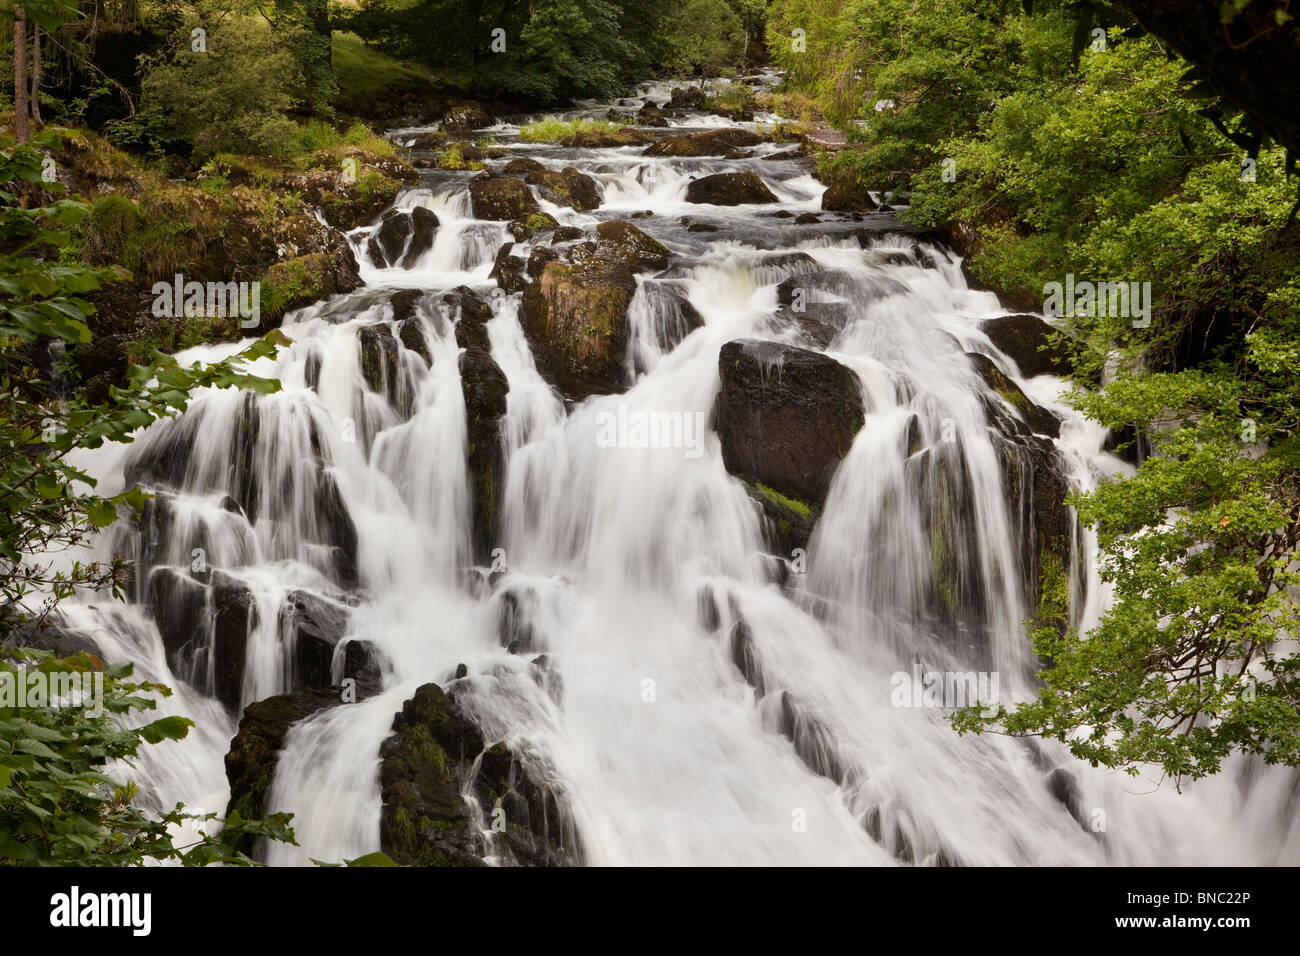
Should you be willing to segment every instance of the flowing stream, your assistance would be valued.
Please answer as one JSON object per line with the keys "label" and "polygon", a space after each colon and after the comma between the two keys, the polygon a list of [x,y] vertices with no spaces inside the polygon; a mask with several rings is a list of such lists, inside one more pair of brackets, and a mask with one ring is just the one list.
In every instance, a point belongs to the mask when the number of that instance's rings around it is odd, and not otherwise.
{"label": "flowing stream", "polygon": [[[791,217],[819,210],[823,186],[777,142],[737,159],[644,157],[641,147],[575,149],[519,142],[513,125],[489,130],[513,154],[583,171],[598,182],[604,201],[588,214],[540,201],[560,223],[590,230],[601,220],[627,219],[668,247],[675,257],[663,275],[643,273],[629,314],[628,391],[567,405],[539,374],[520,320],[520,294],[504,295],[488,277],[507,225],[471,218],[467,172],[430,170],[395,202],[399,209],[429,208],[440,221],[432,246],[405,267],[376,268],[365,253],[371,227],[352,234],[365,286],[289,315],[282,330],[294,343],[254,369],[282,379],[283,391],[260,399],[227,391],[200,395],[182,419],[153,426],[129,448],[100,449],[85,462],[107,487],[166,477],[169,520],[157,541],[132,544],[151,567],[188,568],[200,541],[204,560],[252,594],[243,676],[230,693],[241,706],[294,687],[280,610],[291,593],[306,592],[350,610],[348,633],[379,651],[383,692],[311,715],[289,731],[268,803],[293,812],[299,847],[272,845],[267,861],[290,866],[355,857],[379,849],[379,750],[396,713],[421,683],[447,684],[464,663],[463,694],[489,739],[506,741],[547,778],[573,822],[586,864],[1177,864],[1300,863],[1296,776],[1241,760],[1179,795],[1169,783],[1086,768],[1054,744],[955,735],[943,707],[898,706],[898,681],[929,670],[997,675],[996,693],[1009,702],[1028,693],[1035,662],[1025,637],[1024,537],[1007,497],[985,405],[992,394],[962,353],[982,352],[1064,420],[1056,448],[1076,487],[1126,467],[1100,450],[1105,434],[1063,406],[1059,379],[1025,379],[978,327],[1004,311],[993,294],[969,289],[952,254],[899,231],[859,243],[860,221],[831,214],[812,226]],[[824,350],[858,377],[867,419],[837,473],[807,554],[767,557],[759,514],[742,484],[725,470],[718,435],[706,426],[694,448],[603,447],[598,434],[608,415],[671,412],[709,423],[720,387],[719,350],[731,340],[797,341],[777,315],[779,283],[817,269],[849,279],[826,293],[844,320]],[[212,648],[170,667],[142,580],[134,604],[70,604],[68,623],[91,632],[105,652],[178,689],[161,708],[197,720],[188,740],[148,748],[136,771],[152,801],[222,812],[229,794],[222,761],[238,722],[215,698],[221,679]],[[491,305],[490,348],[510,387],[501,434],[507,470],[491,588],[474,571],[467,427],[453,323],[434,295],[466,285]],[[917,441],[962,482],[961,606],[942,622],[926,609],[937,562],[926,518],[939,492],[918,465]],[[418,289],[414,312],[430,361],[400,346],[396,406],[368,384],[362,366],[364,329],[396,324],[390,295]],[[692,177],[753,169],[780,202],[727,208],[685,201]],[[1106,606],[1087,533],[1074,547],[1072,621],[1086,627]],[[505,599],[527,606],[533,643],[546,654],[548,680],[538,681],[528,655],[507,653],[498,633]],[[355,567],[339,570],[332,514],[342,508],[355,526]],[[685,296],[705,321],[674,345],[664,330],[680,318],[665,290]],[[741,673],[728,637],[742,620],[752,673]],[[672,133],[734,124],[717,116],[690,115]],[[617,108],[667,100],[667,87],[652,85]],[[214,360],[238,349],[236,344],[193,349],[181,358]],[[563,115],[603,116],[606,103]],[[1075,781],[1068,800],[1059,791],[1064,773]],[[123,546],[127,528],[101,546]],[[705,602],[721,620],[701,620]]]}

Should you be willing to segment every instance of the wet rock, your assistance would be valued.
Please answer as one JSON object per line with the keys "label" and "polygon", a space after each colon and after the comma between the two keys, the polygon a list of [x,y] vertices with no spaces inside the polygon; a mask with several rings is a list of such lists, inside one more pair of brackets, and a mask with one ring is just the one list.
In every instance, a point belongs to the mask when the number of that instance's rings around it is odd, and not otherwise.
{"label": "wet rock", "polygon": [[717,430],[722,446],[724,464],[733,474],[761,484],[812,509],[823,502],[833,474],[865,420],[865,409],[857,377],[848,369],[821,353],[771,342],[742,340],[726,343],[718,354],[721,385],[717,408]]}
{"label": "wet rock", "polygon": [[746,204],[774,203],[778,200],[754,171],[732,173],[717,173],[691,181],[687,186],[686,201],[693,203],[731,206]]}
{"label": "wet rock", "polygon": [[504,483],[504,452],[501,441],[501,422],[507,410],[508,383],[505,375],[487,350],[478,346],[471,346],[461,353],[459,364],[467,417],[468,464],[472,505],[471,529],[475,560],[482,562],[488,559],[495,539]]}
{"label": "wet rock", "polygon": [[540,213],[540,208],[530,189],[522,180],[511,177],[499,176],[488,171],[484,171],[470,181],[469,187],[473,214],[477,219],[504,221],[524,219],[533,214]]}
{"label": "wet rock", "polygon": [[675,110],[692,109],[703,109],[707,97],[704,90],[699,87],[676,87],[671,90],[670,99],[667,106]]}
{"label": "wet rock", "polygon": [[547,167],[537,160],[527,157],[517,157],[510,160],[503,168],[503,174],[513,176],[525,176],[531,173],[539,174],[547,171]]}
{"label": "wet rock", "polygon": [[494,124],[493,118],[479,103],[463,103],[448,110],[443,116],[441,126],[443,131],[454,133],[468,132],[488,127]]}
{"label": "wet rock", "polygon": [[5,628],[7,635],[0,645],[10,648],[24,647],[51,651],[58,657],[73,656],[84,653],[102,661],[104,653],[89,631],[70,627],[65,619],[56,611],[42,620],[28,620],[15,624],[14,617],[6,615]]}
{"label": "wet rock", "polygon": [[305,590],[295,589],[287,594],[279,613],[279,625],[282,638],[292,649],[292,682],[295,689],[304,687],[326,689],[332,686],[332,664],[335,650],[346,637],[352,611],[346,606]]}
{"label": "wet rock", "polygon": [[1061,343],[1052,341],[1053,329],[1040,317],[1028,314],[1018,314],[998,317],[980,323],[980,328],[999,350],[1015,361],[1025,379],[1044,374],[1066,377],[1072,372],[1068,352]]}
{"label": "wet rock", "polygon": [[577,401],[594,394],[621,390],[624,386],[622,362],[628,336],[627,309],[636,291],[636,280],[626,265],[593,259],[574,265],[552,262],[524,292],[521,319],[541,371],[563,394]]}
{"label": "wet rock", "polygon": [[733,624],[728,639],[728,647],[730,658],[747,683],[754,688],[758,697],[763,697],[766,693],[766,684],[760,658],[749,626],[743,617],[738,617]]}
{"label": "wet rock", "polygon": [[489,274],[489,279],[493,279],[502,290],[509,294],[522,291],[528,284],[524,276],[524,260],[517,256],[511,255],[510,251],[515,243],[505,243],[498,253],[492,269]]}
{"label": "wet rock", "polygon": [[314,542],[330,549],[331,557],[329,572],[339,587],[350,590],[359,586],[360,578],[358,563],[358,536],[355,524],[342,497],[333,470],[323,468],[318,471],[315,519],[311,534]]}
{"label": "wet rock", "polygon": [[465,349],[474,348],[490,351],[490,341],[486,325],[493,317],[492,308],[480,299],[472,290],[465,286],[461,286],[441,296],[441,301],[454,325],[454,333],[458,346]]}
{"label": "wet rock", "polygon": [[378,269],[399,265],[403,268],[409,268],[426,252],[431,248],[439,221],[433,212],[423,207],[417,207],[409,211],[391,210],[385,215],[367,243],[367,256]]}
{"label": "wet rock", "polygon": [[585,235],[584,231],[580,228],[575,226],[562,226],[556,228],[553,233],[551,240],[552,245],[568,242],[580,239]]}
{"label": "wet rock", "polygon": [[487,748],[480,728],[468,717],[453,694],[448,696],[436,683],[421,686],[393,720],[393,733],[381,746],[381,848],[400,864],[414,866],[482,866],[488,848],[463,794],[466,789],[473,793],[485,816],[500,811],[506,829],[495,834],[496,850],[510,862],[522,865],[561,865],[575,861],[577,850],[571,826],[566,828],[554,793],[534,782],[521,761],[502,743]]}
{"label": "wet rock", "polygon": [[714,224],[698,220],[691,217],[682,217],[681,222],[687,229],[687,231],[695,233],[711,233],[719,231],[719,226]]}
{"label": "wet rock", "polygon": [[[242,715],[237,733],[224,760],[226,773],[230,788],[230,798],[226,812],[227,817],[236,812],[244,819],[260,819],[267,812],[266,799],[274,779],[275,771],[289,731],[295,724],[318,711],[341,703],[340,695],[331,691],[307,689],[250,703]],[[254,853],[257,837],[244,837],[235,847],[250,856]]]}
{"label": "wet rock", "polygon": [[621,221],[606,221],[597,226],[597,243],[595,254],[598,258],[620,262],[633,271],[656,271],[667,267],[669,255],[667,248],[630,223]]}
{"label": "wet rock", "polygon": [[559,223],[550,214],[542,212],[535,212],[527,216],[514,220],[508,225],[507,229],[516,242],[524,242],[528,241],[541,232],[557,229]]}
{"label": "wet rock", "polygon": [[525,270],[529,276],[535,279],[540,276],[549,262],[558,261],[559,253],[552,247],[539,246],[533,249],[529,257]]}
{"label": "wet rock", "polygon": [[648,101],[638,111],[636,115],[639,123],[644,126],[661,128],[668,126],[668,121],[663,109]]}
{"label": "wet rock", "polygon": [[788,557],[797,549],[802,548],[806,551],[820,513],[818,509],[804,502],[791,499],[765,486],[745,481],[744,486],[746,491],[761,513],[763,521],[764,543],[771,553]]}
{"label": "wet rock", "polygon": [[419,355],[423,358],[427,366],[432,366],[432,357],[422,325],[418,318],[409,318],[398,324],[398,339],[406,349]]}
{"label": "wet rock", "polygon": [[391,309],[394,321],[401,323],[411,319],[415,316],[416,304],[424,294],[420,289],[405,289],[394,293],[389,297],[388,302]]}
{"label": "wet rock", "polygon": [[386,397],[394,409],[400,406],[401,368],[398,343],[388,325],[376,323],[362,328],[358,334],[362,375],[371,390]]}
{"label": "wet rock", "polygon": [[751,147],[763,142],[763,138],[754,132],[739,128],[725,128],[682,135],[670,135],[656,141],[644,151],[642,155],[653,156],[690,157],[723,156],[729,152],[740,148]]}
{"label": "wet rock", "polygon": [[865,212],[877,210],[878,205],[870,195],[866,187],[848,178],[841,178],[832,182],[823,194],[821,206],[822,210],[845,212]]}
{"label": "wet rock", "polygon": [[798,215],[794,221],[796,225],[802,225],[815,224],[821,221],[819,216],[815,213],[808,212]]}
{"label": "wet rock", "polygon": [[560,145],[565,148],[612,148],[647,144],[652,138],[642,130],[629,126],[617,126],[607,130],[598,130],[582,131],[566,137],[560,141]]}
{"label": "wet rock", "polygon": [[258,623],[257,605],[250,589],[237,579],[221,571],[214,571],[212,575],[211,597],[212,607],[212,669],[215,695],[231,712],[237,712],[241,702],[249,636]]}
{"label": "wet rock", "polygon": [[207,601],[207,587],[176,568],[159,567],[150,575],[148,586],[148,604],[161,637],[169,664],[180,673],[187,669],[180,661],[190,659],[199,646],[206,643],[205,612]]}
{"label": "wet rock", "polygon": [[593,210],[601,205],[601,191],[595,180],[573,167],[567,167],[558,172],[544,168],[528,170],[524,177],[526,183],[537,186],[542,198],[552,203],[582,211]]}
{"label": "wet rock", "polygon": [[989,387],[1015,409],[1024,420],[1036,433],[1058,438],[1060,431],[1060,421],[1053,413],[1033,403],[1013,381],[1003,373],[989,357],[976,353],[968,353],[968,357],[975,369]]}

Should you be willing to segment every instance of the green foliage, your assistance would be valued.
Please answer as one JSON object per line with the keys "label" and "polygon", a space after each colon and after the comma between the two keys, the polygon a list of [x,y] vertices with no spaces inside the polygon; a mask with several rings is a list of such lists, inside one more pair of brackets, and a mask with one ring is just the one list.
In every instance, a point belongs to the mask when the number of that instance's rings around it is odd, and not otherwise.
{"label": "green foliage", "polygon": [[[1300,665],[1289,644],[1297,634],[1294,555],[1300,532],[1300,382],[1295,373],[1300,327],[1300,227],[1288,220],[1296,188],[1280,150],[1263,148],[1254,155],[1253,176],[1243,176],[1243,139],[1193,86],[1186,65],[1139,31],[1112,26],[1102,43],[1093,41],[1094,12],[1064,3],[1033,11],[987,0],[944,0],[922,11],[900,3],[791,0],[776,3],[769,33],[777,59],[790,68],[794,84],[840,121],[867,121],[829,171],[911,191],[910,222],[944,229],[964,246],[974,276],[1032,308],[1042,305],[1048,281],[1150,282],[1151,325],[1134,328],[1131,315],[1079,315],[1066,320],[1063,339],[1075,359],[1076,407],[1113,430],[1134,429],[1148,436],[1154,452],[1131,477],[1114,479],[1075,501],[1082,521],[1098,532],[1102,576],[1113,588],[1113,608],[1084,635],[1067,629],[1065,569],[1045,565],[1032,643],[1049,663],[1038,698],[989,718],[968,710],[955,719],[958,730],[1034,734],[1063,740],[1080,759],[1136,774],[1152,764],[1176,780],[1214,773],[1229,753],[1257,754],[1266,762],[1300,765]],[[807,54],[793,53],[788,34],[797,25],[807,30]]]}
{"label": "green foliage", "polygon": [[390,55],[429,66],[451,81],[482,93],[515,95],[544,103],[573,97],[610,96],[647,77],[656,66],[673,72],[716,72],[738,63],[748,48],[748,36],[761,33],[762,12],[758,0],[542,0],[520,5],[504,0],[468,5],[452,0],[363,0],[360,10],[346,18],[346,26]]}
{"label": "green foliage", "polygon": [[[85,654],[60,660],[49,651],[7,648],[0,657],[0,680],[29,680],[34,671],[54,685],[57,674],[76,678],[84,695],[77,701],[44,702],[50,706],[0,706],[0,866],[126,866],[172,861],[188,866],[220,864],[248,866],[255,862],[234,848],[239,839],[257,836],[294,843],[289,814],[273,814],[260,821],[244,821],[233,813],[215,836],[203,831],[193,844],[175,846],[172,829],[183,824],[202,824],[214,819],[214,814],[190,815],[179,805],[160,816],[147,814],[133,804],[138,788],[132,783],[121,785],[103,772],[111,761],[132,761],[141,745],[185,738],[193,721],[172,715],[144,723],[126,720],[134,712],[156,709],[155,695],[170,696],[171,690],[162,684],[131,681],[132,665],[107,666]],[[102,700],[87,699],[99,696],[93,684],[102,680]]]}
{"label": "green foliage", "polygon": [[184,148],[204,159],[218,152],[278,152],[288,149],[298,128],[286,113],[303,99],[304,81],[301,67],[295,56],[305,31],[288,24],[273,29],[251,18],[229,18],[207,27],[206,51],[196,51],[191,48],[190,31],[201,23],[193,18],[173,35],[168,48],[141,59],[141,104],[137,117],[113,124],[110,136],[116,143],[162,149]]}
{"label": "green foliage", "polygon": [[666,49],[662,64],[672,72],[716,75],[742,58],[746,47],[746,30],[741,20],[725,0],[687,0],[669,5],[660,26],[665,39]]}

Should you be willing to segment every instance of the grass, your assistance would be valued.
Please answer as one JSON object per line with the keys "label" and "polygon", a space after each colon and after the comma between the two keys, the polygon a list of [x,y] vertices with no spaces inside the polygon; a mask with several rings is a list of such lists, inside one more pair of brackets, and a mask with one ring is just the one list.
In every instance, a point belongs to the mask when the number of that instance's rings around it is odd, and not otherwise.
{"label": "grass", "polygon": [[579,133],[600,132],[613,132],[628,124],[618,124],[607,121],[596,121],[581,119],[567,120],[547,119],[529,124],[520,130],[519,137],[522,142],[554,143]]}
{"label": "grass", "polygon": [[483,168],[483,163],[475,160],[466,159],[461,153],[460,144],[456,143],[445,150],[439,155],[438,164],[440,168],[452,170],[478,170]]}
{"label": "grass", "polygon": [[349,32],[335,31],[332,36],[332,61],[341,99],[347,100],[406,91],[427,89],[435,80],[428,70],[387,55],[369,46],[357,35]]}
{"label": "grass", "polygon": [[342,132],[329,123],[318,119],[310,119],[300,125],[290,152],[291,158],[302,159],[322,150],[340,150],[351,145],[377,155],[395,155],[396,149],[390,140],[376,133],[361,122],[355,122]]}

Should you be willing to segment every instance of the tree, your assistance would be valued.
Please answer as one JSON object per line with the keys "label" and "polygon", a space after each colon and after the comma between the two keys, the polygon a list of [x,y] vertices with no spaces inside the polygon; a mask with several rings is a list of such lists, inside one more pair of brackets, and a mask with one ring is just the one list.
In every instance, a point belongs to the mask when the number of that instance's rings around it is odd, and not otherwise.
{"label": "tree", "polygon": [[25,7],[15,5],[13,14],[14,26],[14,50],[13,54],[14,72],[15,140],[21,145],[30,141],[30,127],[28,99],[27,36],[27,21]]}

